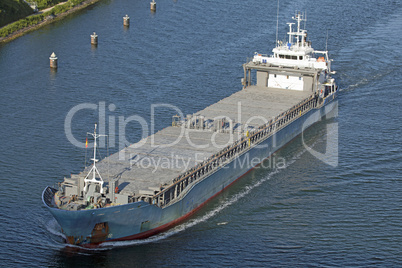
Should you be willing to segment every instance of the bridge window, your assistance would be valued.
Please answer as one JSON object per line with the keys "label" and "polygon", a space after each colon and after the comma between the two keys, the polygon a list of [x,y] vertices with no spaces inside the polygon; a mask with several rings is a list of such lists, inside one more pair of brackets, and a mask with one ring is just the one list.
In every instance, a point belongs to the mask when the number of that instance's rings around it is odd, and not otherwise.
{"label": "bridge window", "polygon": [[286,57],[285,55],[286,59],[288,59],[297,60],[297,56],[286,55]]}

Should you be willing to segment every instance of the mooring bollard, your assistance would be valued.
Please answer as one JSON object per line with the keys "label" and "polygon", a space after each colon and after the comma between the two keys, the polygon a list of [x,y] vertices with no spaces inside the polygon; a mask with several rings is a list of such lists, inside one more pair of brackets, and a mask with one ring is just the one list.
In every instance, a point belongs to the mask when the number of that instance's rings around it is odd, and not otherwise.
{"label": "mooring bollard", "polygon": [[56,69],[57,67],[57,61],[58,59],[55,53],[53,52],[49,58],[50,60],[50,68],[52,68]]}
{"label": "mooring bollard", "polygon": [[98,43],[98,35],[94,32],[91,36],[91,44],[93,45],[97,45]]}
{"label": "mooring bollard", "polygon": [[124,16],[123,19],[123,25],[127,27],[129,26],[130,22],[130,17],[126,14],[125,18]]}

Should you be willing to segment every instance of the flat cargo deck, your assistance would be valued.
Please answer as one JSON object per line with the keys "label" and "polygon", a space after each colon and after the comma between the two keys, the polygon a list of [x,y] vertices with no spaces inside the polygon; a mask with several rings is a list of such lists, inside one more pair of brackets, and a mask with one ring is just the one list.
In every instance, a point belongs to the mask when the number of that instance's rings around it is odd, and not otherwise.
{"label": "flat cargo deck", "polygon": [[[133,195],[138,196],[142,192],[149,191],[162,185],[170,185],[173,179],[187,170],[222,150],[226,146],[230,145],[240,138],[242,134],[238,129],[243,129],[246,124],[252,127],[257,127],[267,122],[310,96],[311,92],[258,87],[250,86],[194,114],[198,116],[204,116],[205,120],[223,116],[228,117],[235,122],[234,133],[227,132],[219,133],[210,129],[193,129],[170,126],[150,136],[144,141],[133,144],[123,150],[103,159],[97,165],[101,175],[106,182],[110,179],[119,178],[119,189],[121,194]],[[88,168],[79,175],[84,176],[88,173]]]}

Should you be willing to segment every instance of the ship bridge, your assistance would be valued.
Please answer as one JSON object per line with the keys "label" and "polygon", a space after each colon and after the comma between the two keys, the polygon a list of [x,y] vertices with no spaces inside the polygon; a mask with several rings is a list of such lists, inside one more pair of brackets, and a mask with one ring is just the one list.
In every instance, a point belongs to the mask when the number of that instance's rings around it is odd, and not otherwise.
{"label": "ship bridge", "polygon": [[[256,85],[261,87],[312,92],[316,92],[321,89],[319,85],[325,83],[332,73],[331,70],[331,61],[328,57],[328,51],[316,51],[311,46],[311,42],[307,40],[307,31],[301,28],[301,22],[306,21],[304,14],[297,13],[292,19],[297,22],[297,30],[293,30],[294,23],[288,23],[289,27],[288,35],[289,39],[285,41],[277,41],[277,45],[272,51],[272,55],[261,54],[256,52],[251,61],[243,65],[244,69],[243,87],[251,86],[256,79]],[[251,70],[256,70],[256,78],[252,78]]]}

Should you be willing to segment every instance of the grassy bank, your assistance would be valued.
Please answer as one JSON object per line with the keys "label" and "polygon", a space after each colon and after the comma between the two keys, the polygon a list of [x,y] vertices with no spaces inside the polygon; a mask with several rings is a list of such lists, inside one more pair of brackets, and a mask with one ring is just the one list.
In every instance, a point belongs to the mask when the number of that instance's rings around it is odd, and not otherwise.
{"label": "grassy bank", "polygon": [[34,0],[37,4],[38,5],[38,9],[40,10],[56,5],[61,2],[65,2],[67,0]]}
{"label": "grassy bank", "polygon": [[22,0],[1,0],[0,3],[0,27],[12,22],[28,16],[32,14],[33,14],[33,10],[31,9],[29,5]]}
{"label": "grassy bank", "polygon": [[63,17],[69,14],[86,7],[100,0],[68,0],[66,3],[56,6],[52,9],[48,11],[41,14],[35,15],[30,16],[19,20],[13,23],[7,25],[0,29],[0,42],[7,42],[28,32],[36,29],[50,23]]}

